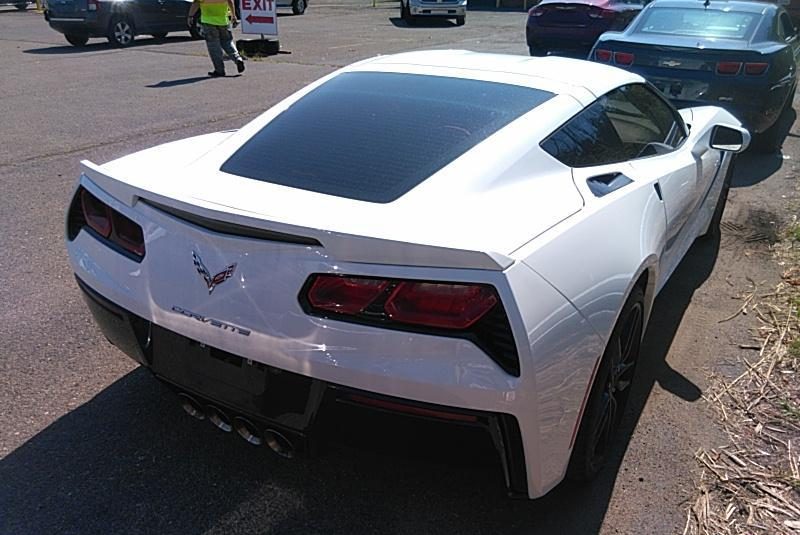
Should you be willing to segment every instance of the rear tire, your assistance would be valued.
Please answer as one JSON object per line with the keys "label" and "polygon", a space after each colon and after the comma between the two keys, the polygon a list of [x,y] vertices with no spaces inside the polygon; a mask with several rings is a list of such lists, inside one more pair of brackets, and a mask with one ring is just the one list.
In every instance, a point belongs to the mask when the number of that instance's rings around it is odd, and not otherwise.
{"label": "rear tire", "polygon": [[87,43],[89,39],[88,35],[76,34],[65,34],[65,39],[72,45],[76,47],[84,47]]}
{"label": "rear tire", "polygon": [[292,11],[294,15],[301,15],[305,13],[307,6],[306,0],[293,0],[292,5]]}
{"label": "rear tire", "polygon": [[19,3],[15,4],[16,9],[23,11],[27,10],[28,5],[27,2],[23,2],[25,3]]}
{"label": "rear tire", "polygon": [[461,26],[465,25],[466,20],[466,16],[457,16],[455,20],[457,26]]}
{"label": "rear tire", "polygon": [[108,36],[109,43],[119,47],[127,47],[134,43],[135,36],[135,32],[133,24],[130,18],[124,15],[114,17],[110,24]]}
{"label": "rear tire", "polygon": [[529,52],[530,56],[537,57],[542,57],[547,56],[547,51],[536,45],[529,45]]}
{"label": "rear tire", "polygon": [[586,404],[580,426],[567,471],[567,476],[571,479],[579,481],[587,481],[594,478],[608,460],[630,393],[640,349],[644,314],[644,294],[642,288],[636,285],[631,292],[623,307],[603,355]]}
{"label": "rear tire", "polygon": [[788,96],[781,111],[774,124],[762,133],[754,135],[751,143],[754,151],[765,154],[769,154],[777,152],[781,149],[785,136],[784,119],[786,114],[792,109],[794,96],[796,91],[796,86]]}
{"label": "rear tire", "polygon": [[410,8],[409,4],[403,4],[401,1],[401,17],[405,23],[409,26],[415,25],[415,19],[413,15],[411,15]]}

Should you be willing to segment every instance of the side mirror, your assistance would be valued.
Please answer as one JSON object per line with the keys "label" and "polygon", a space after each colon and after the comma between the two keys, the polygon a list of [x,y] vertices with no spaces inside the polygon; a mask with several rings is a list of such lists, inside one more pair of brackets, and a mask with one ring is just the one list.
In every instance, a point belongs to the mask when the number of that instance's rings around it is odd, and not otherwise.
{"label": "side mirror", "polygon": [[741,153],[748,147],[751,137],[748,131],[744,129],[725,125],[715,125],[711,134],[709,146],[713,149],[736,153]]}

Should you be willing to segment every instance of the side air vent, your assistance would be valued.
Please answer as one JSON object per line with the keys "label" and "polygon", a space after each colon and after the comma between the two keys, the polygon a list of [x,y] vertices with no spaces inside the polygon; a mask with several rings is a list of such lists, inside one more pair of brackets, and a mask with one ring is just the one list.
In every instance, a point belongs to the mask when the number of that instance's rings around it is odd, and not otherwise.
{"label": "side air vent", "polygon": [[158,210],[166,213],[174,217],[213,232],[241,237],[310,246],[323,247],[317,239],[252,227],[211,219],[148,200],[142,198],[142,202]]}

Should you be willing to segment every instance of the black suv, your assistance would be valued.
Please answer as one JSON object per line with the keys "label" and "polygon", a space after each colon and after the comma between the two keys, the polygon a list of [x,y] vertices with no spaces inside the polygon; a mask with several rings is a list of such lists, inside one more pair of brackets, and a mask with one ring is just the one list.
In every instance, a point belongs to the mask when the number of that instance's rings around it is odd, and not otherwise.
{"label": "black suv", "polygon": [[124,47],[132,44],[136,35],[147,34],[163,39],[169,32],[189,31],[194,38],[199,38],[201,34],[198,16],[187,26],[187,19],[192,0],[128,0],[124,1],[90,0],[48,0],[45,17],[51,28],[65,35],[67,41],[74,46],[84,46],[90,37],[105,37],[113,44]]}

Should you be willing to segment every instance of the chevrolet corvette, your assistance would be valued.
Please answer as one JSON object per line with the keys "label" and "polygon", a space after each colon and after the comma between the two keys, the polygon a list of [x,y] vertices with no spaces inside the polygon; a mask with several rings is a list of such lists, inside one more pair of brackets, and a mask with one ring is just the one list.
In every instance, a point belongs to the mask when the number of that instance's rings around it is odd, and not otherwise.
{"label": "chevrolet corvette", "polygon": [[[586,480],[598,473],[608,455],[631,387],[652,302],[696,238],[716,232],[736,154],[746,149],[751,136],[730,113],[714,105],[677,110],[639,75],[608,65],[557,57],[536,58],[455,51],[427,51],[377,57],[345,67],[296,92],[236,131],[212,133],[150,148],[98,166],[85,160],[66,213],[66,246],[79,288],[105,337],[175,391],[186,413],[290,458],[323,438],[321,422],[340,414],[331,407],[356,407],[386,419],[399,414],[435,425],[473,427],[495,444],[509,495],[537,498],[567,477]],[[285,139],[303,140],[287,149]]]}

